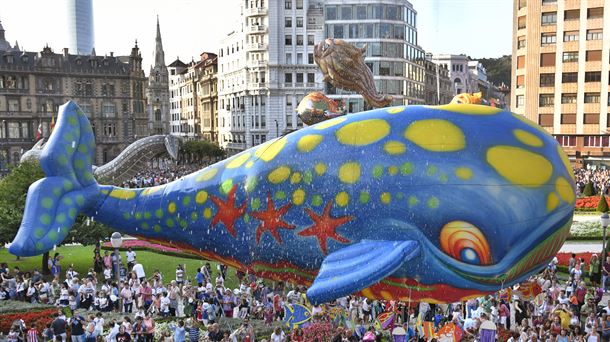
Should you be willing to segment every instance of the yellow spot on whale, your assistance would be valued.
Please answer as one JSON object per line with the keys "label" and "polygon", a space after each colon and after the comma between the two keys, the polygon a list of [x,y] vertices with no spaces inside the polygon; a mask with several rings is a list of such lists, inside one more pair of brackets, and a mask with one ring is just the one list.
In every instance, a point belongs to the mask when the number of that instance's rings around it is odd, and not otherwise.
{"label": "yellow spot on whale", "polygon": [[426,150],[437,152],[449,152],[462,150],[465,146],[465,139],[463,131],[456,125],[446,120],[436,119],[428,119],[412,122],[407,128],[404,133],[404,137],[422,148]]}
{"label": "yellow spot on whale", "polygon": [[293,192],[292,200],[295,205],[301,205],[304,203],[305,199],[305,194],[304,190],[300,189],[298,189]]}
{"label": "yellow spot on whale", "polygon": [[161,186],[157,186],[144,189],[141,194],[143,196],[149,195],[154,193],[164,188],[165,185],[159,185]]}
{"label": "yellow spot on whale", "polygon": [[301,137],[297,143],[297,149],[302,152],[310,152],[317,147],[319,143],[323,140],[323,136],[318,134],[313,134],[311,135],[306,135],[302,137]]}
{"label": "yellow spot on whale", "polygon": [[294,172],[291,176],[290,180],[291,184],[297,184],[301,182],[302,178],[302,177],[301,173],[297,172]]}
{"label": "yellow spot on whale", "polygon": [[205,208],[203,214],[204,218],[209,219],[212,217],[212,212],[211,208],[207,207],[209,208]]}
{"label": "yellow spot on whale", "polygon": [[369,119],[367,120],[363,120],[350,123],[338,129],[335,134],[339,142],[346,145],[361,146],[371,144],[380,140],[388,135],[390,131],[390,125],[385,120],[377,119]]}
{"label": "yellow spot on whale", "polygon": [[115,189],[110,192],[109,196],[115,198],[123,200],[128,200],[132,199],[136,197],[136,192],[131,190],[121,189]]}
{"label": "yellow spot on whale", "polygon": [[197,182],[201,182],[209,180],[213,178],[218,173],[218,169],[214,168],[209,168],[211,169],[203,170],[201,174],[197,176],[196,180]]}
{"label": "yellow spot on whale", "polygon": [[361,174],[360,164],[355,162],[349,162],[342,165],[339,169],[339,178],[343,183],[352,184],[356,183],[359,179]]}
{"label": "yellow spot on whale", "polygon": [[572,167],[569,160],[567,156],[562,149],[560,145],[557,145],[557,152],[565,167],[568,173],[573,180],[575,180],[575,178]]}
{"label": "yellow spot on whale", "polygon": [[245,165],[246,168],[251,168],[254,164],[254,162],[252,161],[248,161]]}
{"label": "yellow spot on whale", "polygon": [[551,192],[547,197],[547,210],[550,212],[554,210],[559,204],[559,199],[557,195],[553,192]]}
{"label": "yellow spot on whale", "polygon": [[406,151],[406,147],[403,143],[396,141],[389,141],[384,145],[384,149],[388,154],[393,155],[397,155],[402,154]]}
{"label": "yellow spot on whale", "polygon": [[400,106],[398,107],[394,107],[387,110],[388,113],[391,114],[397,114],[405,110],[406,107],[404,106]]}
{"label": "yellow spot on whale", "polygon": [[226,168],[228,169],[232,169],[237,168],[244,164],[249,158],[250,157],[250,153],[243,153],[234,158],[227,163]]}
{"label": "yellow spot on whale", "polygon": [[396,175],[397,174],[399,170],[398,167],[393,165],[393,166],[388,167],[388,174],[392,176]]}
{"label": "yellow spot on whale", "polygon": [[168,212],[171,213],[175,213],[176,209],[176,204],[174,202],[170,202],[168,206]]}
{"label": "yellow spot on whale", "polygon": [[473,174],[471,169],[467,167],[460,167],[455,170],[455,174],[458,178],[462,179],[467,180],[471,179]]}
{"label": "yellow spot on whale", "polygon": [[495,146],[487,149],[487,162],[503,177],[514,184],[526,187],[538,187],[546,183],[551,177],[553,170],[552,164],[544,157],[538,154],[513,146]]}
{"label": "yellow spot on whale", "polygon": [[380,198],[381,202],[385,204],[389,204],[391,201],[391,194],[388,192],[383,192],[380,196]]}
{"label": "yellow spot on whale", "polygon": [[556,181],[556,190],[562,200],[566,202],[571,204],[574,200],[575,198],[575,194],[573,189],[569,182],[564,178],[562,177],[558,177]]}
{"label": "yellow spot on whale", "polygon": [[280,166],[274,170],[268,175],[268,179],[271,183],[275,184],[279,184],[287,180],[290,175],[291,171],[290,167],[284,166]]}
{"label": "yellow spot on whale", "polygon": [[335,201],[338,206],[343,207],[347,206],[349,202],[349,195],[344,191],[342,191],[337,194],[335,198]]}
{"label": "yellow spot on whale", "polygon": [[312,126],[315,129],[320,130],[328,128],[342,123],[348,119],[345,117],[339,117],[333,119],[322,122]]}
{"label": "yellow spot on whale", "polygon": [[470,104],[445,104],[447,105],[433,106],[428,107],[431,108],[449,111],[456,113],[470,115],[494,115],[502,111],[502,109],[496,108],[489,106]]}
{"label": "yellow spot on whale", "polygon": [[285,147],[287,140],[286,136],[276,140],[270,141],[262,145],[256,150],[255,155],[256,156],[265,161],[268,162],[274,159],[281,151]]}
{"label": "yellow spot on whale", "polygon": [[513,132],[514,135],[520,142],[529,146],[536,147],[541,147],[543,146],[543,142],[540,138],[533,134],[524,130],[520,129],[515,129]]}
{"label": "yellow spot on whale", "polygon": [[202,190],[197,193],[195,199],[197,204],[202,204],[206,202],[208,197],[208,193],[206,191]]}
{"label": "yellow spot on whale", "polygon": [[314,168],[315,172],[319,175],[323,175],[326,172],[327,168],[325,164],[320,162],[321,163],[317,163]]}

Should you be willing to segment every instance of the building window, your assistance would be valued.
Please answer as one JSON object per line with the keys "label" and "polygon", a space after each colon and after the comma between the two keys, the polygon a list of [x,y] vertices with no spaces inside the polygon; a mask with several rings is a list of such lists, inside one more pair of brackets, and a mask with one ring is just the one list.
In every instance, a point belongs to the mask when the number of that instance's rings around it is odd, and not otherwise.
{"label": "building window", "polygon": [[518,37],[517,47],[518,49],[527,47],[526,46],[526,41],[525,36],[522,36]]}
{"label": "building window", "polygon": [[308,56],[308,64],[314,64],[314,57],[313,53],[309,53]]}
{"label": "building window", "polygon": [[296,45],[299,46],[303,45],[303,35],[297,35],[297,40]]}
{"label": "building window", "polygon": [[285,27],[287,28],[291,28],[292,26],[292,18],[290,17],[285,17]]}
{"label": "building window", "polygon": [[303,0],[296,0],[296,9],[303,9]]}
{"label": "building window", "polygon": [[563,52],[563,62],[578,62],[578,51],[571,51],[569,52]]}
{"label": "building window", "polygon": [[577,101],[577,94],[575,93],[563,93],[561,97],[561,103],[564,104],[575,104]]}
{"label": "building window", "polygon": [[292,0],[286,0],[284,1],[285,3],[285,9],[292,9]]}
{"label": "building window", "polygon": [[518,17],[518,29],[522,29],[526,28],[526,16],[522,16]]}
{"label": "building window", "polygon": [[603,36],[603,30],[601,29],[589,29],[591,30],[587,30],[587,40],[602,40]]}
{"label": "building window", "polygon": [[297,17],[296,20],[296,27],[298,28],[302,28],[303,26],[303,17]]}
{"label": "building window", "polygon": [[555,80],[555,74],[553,73],[543,73],[541,74],[540,75],[540,85],[541,87],[545,87],[554,86]]}
{"label": "building window", "polygon": [[285,73],[285,83],[288,84],[292,84],[292,73]]}
{"label": "building window", "polygon": [[112,123],[105,123],[103,129],[103,135],[106,137],[115,137],[116,135],[116,124]]}
{"label": "building window", "polygon": [[591,50],[586,52],[586,61],[601,61],[602,53],[602,51],[600,50]]}
{"label": "building window", "polygon": [[584,98],[584,103],[600,103],[600,93],[585,93]]}
{"label": "building window", "polygon": [[557,20],[557,12],[546,12],[542,13],[542,26],[548,25],[552,25],[556,24]]}
{"label": "building window", "polygon": [[539,107],[549,107],[554,105],[554,94],[540,94],[539,99]]}
{"label": "building window", "polygon": [[579,31],[565,31],[564,34],[564,38],[563,40],[564,42],[577,41],[579,40]]}
{"label": "building window", "polygon": [[603,7],[598,7],[596,8],[591,8],[587,9],[587,18],[590,19],[594,19],[603,18],[604,11]]}
{"label": "building window", "polygon": [[333,38],[343,38],[343,26],[344,25],[336,24],[331,26],[333,26]]}
{"label": "building window", "polygon": [[561,146],[566,147],[572,147],[576,146],[576,137],[574,136],[556,136],[556,140],[558,141]]}
{"label": "building window", "polygon": [[303,82],[303,73],[296,73],[296,83],[298,84],[302,84]]}
{"label": "building window", "polygon": [[[609,145],[610,140],[608,136],[585,136],[584,138],[584,142],[583,142],[585,147],[605,147]],[[585,118],[588,115],[598,115],[596,114],[585,114]],[[597,118],[597,123],[599,123],[599,118]]]}
{"label": "building window", "polygon": [[556,43],[556,33],[554,32],[550,33],[542,33],[541,36],[541,45],[544,46],[554,44]]}
{"label": "building window", "polygon": [[517,69],[523,69],[525,66],[525,56],[518,56],[517,59]]}
{"label": "building window", "polygon": [[286,58],[285,60],[286,64],[292,64],[292,57],[291,53],[286,53],[285,58]]}
{"label": "building window", "polygon": [[291,46],[292,44],[292,35],[285,35],[285,45],[287,46]]}
{"label": "building window", "polygon": [[580,10],[578,9],[574,9],[572,10],[568,10],[564,11],[564,19],[565,21],[574,20],[578,20],[580,15]]}
{"label": "building window", "polygon": [[540,126],[545,127],[552,127],[554,118],[553,119],[553,114],[539,114],[538,123]]}
{"label": "building window", "polygon": [[315,84],[315,74],[313,73],[308,73],[307,76],[307,83],[313,84],[314,82]]}
{"label": "building window", "polygon": [[576,83],[578,79],[578,73],[576,72],[564,72],[562,75],[562,83]]}
{"label": "building window", "polygon": [[110,118],[115,117],[116,113],[115,103],[104,103],[102,107],[102,116],[106,118]]}
{"label": "building window", "polygon": [[520,88],[524,88],[525,86],[525,76],[523,75],[518,75],[516,79],[517,81],[517,85],[515,86],[519,89]]}
{"label": "building window", "polygon": [[556,0],[542,0],[542,4],[545,5],[554,4],[558,1]]}
{"label": "building window", "polygon": [[[599,119],[600,115],[597,113],[585,113],[583,119],[583,123],[586,124],[599,124]],[[595,138],[601,138],[599,136]],[[587,146],[586,144],[584,145]],[[585,141],[586,142],[586,138]]]}
{"label": "building window", "polygon": [[336,20],[337,18],[337,7],[335,6],[327,6],[325,9],[325,16],[326,20]]}
{"label": "building window", "polygon": [[516,107],[519,108],[524,107],[524,99],[525,99],[524,95],[517,95],[516,98]]}
{"label": "building window", "polygon": [[576,114],[561,114],[561,124],[576,124]]}
{"label": "building window", "polygon": [[526,7],[527,5],[527,0],[518,0],[518,9],[521,9]]}
{"label": "building window", "polygon": [[600,82],[601,80],[601,72],[586,72],[585,75],[585,82]]}
{"label": "building window", "polygon": [[312,46],[315,44],[314,39],[314,35],[307,35],[307,45]]}
{"label": "building window", "polygon": [[555,53],[542,53],[541,56],[540,62],[540,66],[543,67],[555,66]]}

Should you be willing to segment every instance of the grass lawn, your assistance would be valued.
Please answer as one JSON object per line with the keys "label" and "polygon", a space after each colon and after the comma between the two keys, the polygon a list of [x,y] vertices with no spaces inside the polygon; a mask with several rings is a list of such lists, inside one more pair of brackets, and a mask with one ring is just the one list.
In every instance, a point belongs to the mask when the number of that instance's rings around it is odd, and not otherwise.
{"label": "grass lawn", "polygon": [[[207,261],[203,259],[182,258],[175,256],[170,256],[147,251],[136,251],[138,261],[142,263],[147,277],[152,276],[153,272],[158,269],[163,276],[164,282],[168,282],[175,278],[175,272],[177,264],[185,265],[185,276],[189,279],[194,280],[198,268],[204,265]],[[65,271],[70,264],[74,265],[75,269],[81,276],[87,274],[89,268],[93,267],[93,246],[78,246],[62,246],[57,248],[57,252],[64,256],[61,262],[62,271],[61,278],[65,277]],[[17,261],[15,256],[9,253],[7,249],[3,248],[0,251],[0,262],[6,262],[11,269],[15,266],[19,266],[20,270],[23,272],[41,268],[42,262],[42,255],[33,257],[21,258]],[[237,282],[234,269],[230,268],[225,283],[229,288],[236,288]],[[218,275],[215,262],[209,261],[212,266],[213,279]],[[126,260],[125,252],[121,251],[122,260]],[[99,278],[104,276],[98,273]],[[51,251],[51,256],[55,253]],[[102,256],[104,252],[102,249]]]}

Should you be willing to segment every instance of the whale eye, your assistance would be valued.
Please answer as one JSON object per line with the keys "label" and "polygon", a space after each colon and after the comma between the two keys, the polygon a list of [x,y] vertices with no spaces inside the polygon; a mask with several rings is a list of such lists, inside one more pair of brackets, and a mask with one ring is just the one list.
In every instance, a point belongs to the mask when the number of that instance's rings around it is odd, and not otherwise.
{"label": "whale eye", "polygon": [[490,265],[492,262],[491,252],[487,241],[481,230],[468,222],[460,221],[453,221],[445,224],[440,233],[440,242],[441,248],[446,254],[459,261],[474,265]]}

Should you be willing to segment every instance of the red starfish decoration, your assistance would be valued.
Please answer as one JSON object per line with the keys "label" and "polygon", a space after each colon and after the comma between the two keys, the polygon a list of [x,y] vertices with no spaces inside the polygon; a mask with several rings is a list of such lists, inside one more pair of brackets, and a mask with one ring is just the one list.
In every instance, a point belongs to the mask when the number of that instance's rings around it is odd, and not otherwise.
{"label": "red starfish decoration", "polygon": [[246,209],[246,203],[239,207],[235,207],[235,194],[237,187],[236,183],[229,192],[227,196],[226,202],[219,198],[215,196],[210,196],[210,198],[214,203],[217,207],[217,211],[212,221],[212,227],[220,222],[223,223],[229,233],[234,237],[236,237],[236,233],[234,225],[236,220],[244,214]]}
{"label": "red starfish decoration", "polygon": [[271,194],[268,194],[266,211],[250,212],[253,217],[261,221],[260,225],[256,228],[256,241],[258,245],[261,236],[265,231],[269,231],[273,237],[277,240],[278,243],[282,243],[278,229],[282,228],[287,229],[294,229],[295,226],[287,223],[282,218],[290,208],[291,204],[289,203],[276,210],[272,198]]}
{"label": "red starfish decoration", "polygon": [[351,241],[339,235],[336,231],[338,227],[352,220],[353,216],[346,216],[334,218],[330,216],[330,210],[332,206],[332,201],[329,201],[325,207],[322,214],[318,216],[315,212],[308,208],[305,209],[307,213],[313,221],[313,225],[298,233],[298,235],[305,236],[312,236],[316,237],[324,254],[327,254],[327,239],[330,238],[343,243],[347,243]]}

